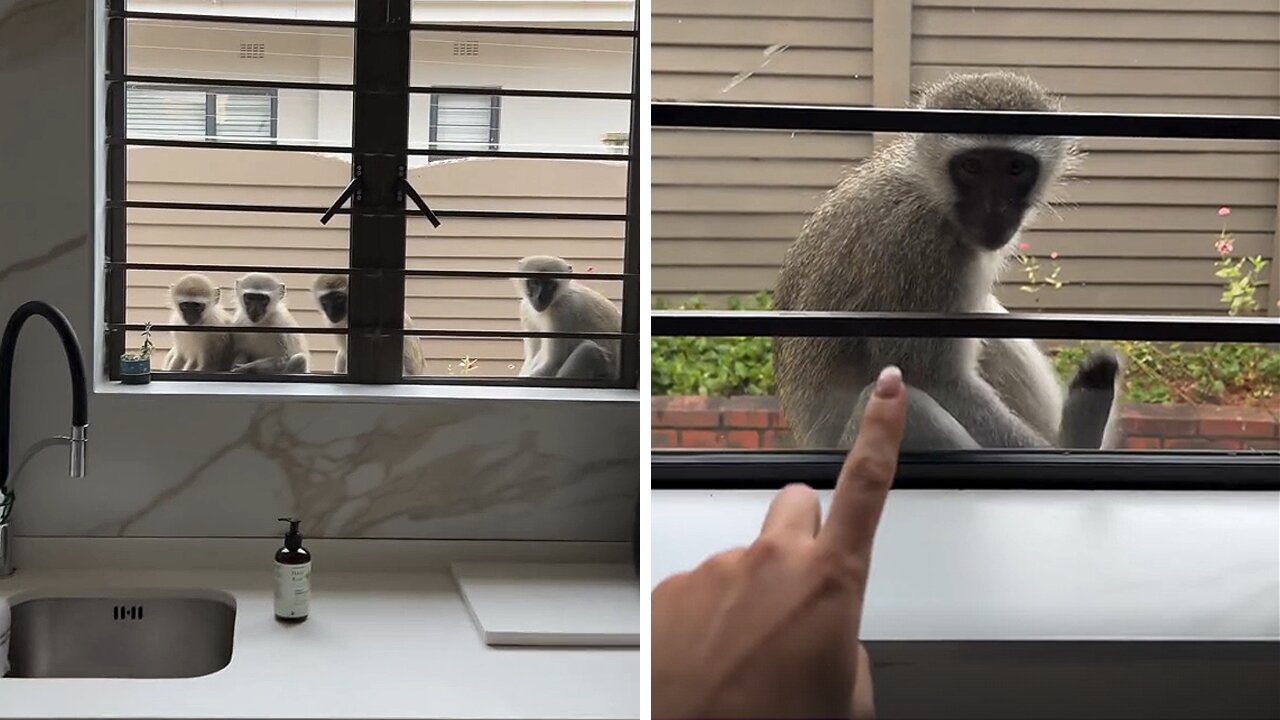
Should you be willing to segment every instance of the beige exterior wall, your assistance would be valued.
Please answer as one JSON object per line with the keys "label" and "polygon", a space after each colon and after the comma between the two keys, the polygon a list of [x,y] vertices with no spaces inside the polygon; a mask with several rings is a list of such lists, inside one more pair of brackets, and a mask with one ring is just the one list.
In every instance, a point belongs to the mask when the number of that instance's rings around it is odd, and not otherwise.
{"label": "beige exterior wall", "polygon": [[[658,101],[708,101],[901,106],[912,84],[937,79],[952,71],[1006,68],[1028,73],[1065,96],[1070,109],[1092,111],[1280,114],[1280,5],[1274,0],[1234,0],[1229,3],[1170,0],[800,0],[781,5],[761,0],[654,0],[653,96]],[[1217,208],[1229,204],[1237,254],[1277,256],[1277,206],[1280,199],[1280,144],[1276,143],[1097,139],[1084,142],[1089,153],[1057,216],[1044,216],[1026,238],[1035,254],[1060,253],[1067,287],[1031,295],[1017,291],[1020,276],[1012,269],[1001,296],[1015,308],[1166,313],[1222,312],[1219,281],[1213,276],[1214,240],[1221,226]],[[871,152],[873,138],[798,133],[655,130],[653,141],[653,293],[676,300],[697,294],[715,300],[771,288],[783,253],[818,200],[848,167]],[[1265,288],[1259,296],[1273,312],[1280,294]],[[1271,263],[1270,288],[1280,285],[1280,263]]]}
{"label": "beige exterior wall", "polygon": [[[308,268],[346,267],[349,245],[349,226],[345,216],[336,216],[327,226],[319,224],[320,210],[313,214],[278,214],[134,209],[129,212],[129,261],[142,263],[239,264]],[[233,203],[253,202],[323,208],[351,178],[347,161],[311,154],[252,151],[132,148],[129,155],[129,191],[131,199]],[[479,159],[434,163],[410,172],[411,183],[440,210],[514,210],[624,214],[625,210],[626,162]],[[551,253],[568,259],[578,272],[622,273],[625,223],[604,221],[445,219],[438,230],[422,219],[410,218],[407,266],[414,269],[513,271],[520,256]],[[406,308],[420,329],[519,331],[517,290],[507,278],[412,278],[407,281]],[[479,360],[475,375],[514,375],[522,357],[521,339],[422,339],[429,374],[443,375],[464,356]],[[168,322],[167,286],[183,273],[175,271],[131,271],[128,278],[128,323]],[[288,288],[288,304],[302,326],[323,327],[323,319],[309,291],[316,274],[280,275]],[[331,370],[335,344],[330,336],[309,338],[316,369]],[[206,273],[223,288],[223,305],[230,310],[236,273]],[[622,283],[583,281],[621,304]],[[152,339],[161,351],[171,345],[167,332]]]}
{"label": "beige exterior wall", "polygon": [[[272,27],[151,20],[130,23],[128,63],[130,73],[210,79],[343,83],[352,82],[353,32],[341,29]],[[413,38],[411,80],[414,84],[554,90],[628,92],[631,84],[631,44],[629,39],[471,33],[417,33]],[[629,102],[613,100],[522,98],[507,97],[502,100],[499,141],[504,150],[576,152],[609,152],[600,140],[604,134],[629,130]],[[281,142],[350,145],[352,104],[349,92],[281,89],[279,93],[279,135]],[[410,104],[410,147],[428,147],[430,95],[418,94]],[[463,40],[479,43],[478,56],[453,56],[454,42]],[[241,44],[261,44],[264,57],[240,57]],[[426,158],[415,156],[411,163],[424,166]]]}

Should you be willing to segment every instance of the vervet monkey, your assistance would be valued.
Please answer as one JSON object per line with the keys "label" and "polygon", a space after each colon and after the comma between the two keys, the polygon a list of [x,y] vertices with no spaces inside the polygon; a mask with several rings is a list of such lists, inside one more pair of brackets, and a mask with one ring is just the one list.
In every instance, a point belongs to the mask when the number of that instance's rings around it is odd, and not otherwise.
{"label": "vervet monkey", "polygon": [[[522,328],[527,332],[621,332],[621,313],[614,303],[600,293],[571,279],[528,277],[513,279],[521,295],[520,310]],[[620,370],[620,343],[617,338],[597,341],[583,338],[524,338],[524,362],[519,374],[523,377],[554,377],[588,379],[616,379]],[[572,266],[561,258],[552,256],[529,256],[520,260],[516,268],[522,272],[572,273]]]}
{"label": "vervet monkey", "polygon": [[[263,374],[293,374],[306,373],[309,368],[309,353],[305,338],[299,333],[282,332],[278,333],[237,333],[232,337],[235,356],[232,371]],[[286,291],[284,284],[272,275],[265,273],[249,273],[235,282],[237,310],[232,323],[237,326],[295,328],[299,325],[285,303]]]}
{"label": "vervet monkey", "polygon": [[[348,276],[335,274],[318,275],[312,286],[312,293],[329,326],[335,328],[344,328],[348,327]],[[405,335],[403,345],[403,374],[408,375],[421,375],[425,373],[425,360],[419,338]],[[335,361],[335,372],[344,374],[347,370],[347,338],[344,334],[335,336],[339,348]],[[404,317],[404,325],[406,329],[414,327],[412,318],[405,312]]]}
{"label": "vervet monkey", "polygon": [[[231,323],[230,314],[220,306],[220,288],[204,275],[194,273],[183,276],[169,286],[168,303],[171,309],[170,324],[193,326],[225,326]],[[230,370],[233,361],[231,335],[225,332],[172,332],[173,345],[167,353],[163,367],[165,371],[225,372]]]}
{"label": "vervet monkey", "polygon": [[[850,173],[822,202],[785,255],[774,296],[777,309],[823,311],[1006,312],[992,293],[1002,268],[1014,252],[1019,233],[1048,202],[1051,190],[1077,159],[1076,143],[1064,138],[981,135],[902,134]],[[1100,447],[1114,445],[1114,411],[1118,364],[1115,354],[1104,350],[1087,356],[1070,384],[1067,399],[1050,362],[1034,341],[1014,339],[912,338],[778,338],[775,343],[776,374],[785,416],[802,446],[846,448],[854,439],[867,391],[885,365],[898,364],[909,384],[905,450],[939,450],[974,448]],[[1058,102],[1032,80],[1007,72],[954,75],[924,89],[917,106],[934,109],[1058,111]]]}

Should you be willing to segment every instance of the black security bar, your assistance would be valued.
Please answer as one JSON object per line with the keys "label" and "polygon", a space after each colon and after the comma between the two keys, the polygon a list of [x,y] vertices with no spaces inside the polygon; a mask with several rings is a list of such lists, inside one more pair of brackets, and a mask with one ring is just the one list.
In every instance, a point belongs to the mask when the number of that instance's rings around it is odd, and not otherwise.
{"label": "black security bar", "polygon": [[200,88],[230,88],[319,91],[324,92],[352,92],[356,87],[352,84],[279,80],[268,79],[258,80],[226,78],[211,79],[193,76],[142,75],[134,74],[108,74],[107,79],[108,84],[133,84],[177,86]]}
{"label": "black security bar", "polygon": [[532,278],[579,279],[609,281],[622,281],[639,276],[628,273],[560,272],[485,270],[416,269],[383,269],[358,271],[350,268],[331,267],[277,266],[236,264],[147,263],[141,262],[109,263],[108,267],[145,271],[236,272],[265,272],[279,274],[298,274],[311,275],[330,274],[345,275],[359,273],[370,275],[392,274],[409,277],[464,278]]}
{"label": "black security bar", "polygon": [[1253,140],[1280,140],[1280,116],[1193,115],[947,110],[904,108],[695,103],[655,103],[651,105],[652,127],[679,128],[778,130],[825,132],[901,132],[934,134],[1037,135],[1100,137]]}
{"label": "black security bar", "polygon": [[[280,333],[283,329],[293,334],[346,335],[349,329],[343,327],[297,326],[220,326],[212,325],[194,326],[179,324],[145,323],[108,323],[107,327],[113,331],[128,331],[139,332],[148,329],[152,332],[215,333],[225,333],[229,332],[254,334]],[[484,339],[561,338],[568,339],[613,340],[635,338],[638,334],[622,332],[549,332],[452,329],[447,330],[406,328],[401,332],[397,330],[395,334],[420,337]],[[392,333],[369,329],[368,334],[372,336],[392,337]]]}
{"label": "black security bar", "polygon": [[411,94],[472,95],[510,97],[605,100],[624,101],[633,99],[632,92],[604,91],[544,90],[528,89],[458,86],[413,86],[408,89]]}
{"label": "black security bar", "polygon": [[[127,200],[105,204],[109,208],[127,208],[138,209],[210,211],[243,213],[247,212],[324,215],[327,211],[325,207],[307,206],[263,205],[236,203],[201,203],[195,202]],[[628,217],[621,213],[591,213],[523,211],[469,210],[442,210],[435,213],[442,218],[494,219],[507,220],[566,220],[604,222],[624,222]],[[399,217],[405,213],[399,209],[385,211],[338,208],[335,215],[357,215],[365,217]]]}
{"label": "black security bar", "polygon": [[[490,387],[494,386],[581,389],[632,389],[613,381],[569,378],[490,376],[477,374],[460,376],[436,375],[406,375],[397,384],[434,386],[439,385]],[[260,375],[251,373],[175,371],[152,369],[151,374],[153,381],[216,382],[311,383],[331,384],[350,375],[339,373],[324,373]]]}
{"label": "black security bar", "polygon": [[[1065,490],[1280,491],[1280,455],[1274,452],[1179,451],[1109,452],[992,450],[988,451],[902,453],[894,483],[894,490]],[[655,490],[777,490],[791,483],[804,483],[820,490],[833,489],[846,455],[842,452],[806,452],[762,451],[740,452],[665,451],[652,453],[651,487]]]}
{"label": "black security bar", "polygon": [[264,16],[243,16],[206,13],[178,13],[132,10],[125,10],[119,0],[114,0],[107,13],[108,19],[127,19],[131,20],[180,22],[210,24],[240,24],[341,29],[353,29],[357,26],[355,20],[324,20],[282,16],[278,17]]}
{"label": "black security bar", "polygon": [[[204,13],[177,13],[150,11],[126,10],[117,3],[108,8],[107,18],[180,22],[239,24],[340,29],[357,29],[356,19],[346,20],[333,20],[311,19],[282,16],[247,16]],[[529,35],[612,37],[638,37],[638,28],[624,29],[573,27],[552,27],[476,24],[427,23],[411,23],[411,31],[420,32],[483,33]]]}
{"label": "black security bar", "polygon": [[638,26],[628,29],[572,27],[533,26],[478,24],[429,23],[411,23],[410,27],[413,32],[458,33],[481,33],[527,35],[634,38],[638,36]]}
{"label": "black security bar", "polygon": [[1241,319],[1232,317],[1093,315],[1074,314],[972,313],[958,314],[936,313],[770,311],[655,311],[651,312],[652,336],[767,337],[973,337],[1075,340],[1127,340],[1209,342],[1280,343],[1280,318]]}
{"label": "black security bar", "polygon": [[[203,88],[207,87],[228,88],[295,90],[326,92],[352,92],[356,89],[354,84],[266,79],[243,79],[221,78],[214,80],[196,76],[185,76],[126,74],[106,76],[108,83],[130,83]],[[552,90],[459,86],[413,86],[408,89],[411,94],[438,94],[541,98],[552,99],[587,99],[625,101],[632,99],[632,93],[625,91],[594,91]]]}

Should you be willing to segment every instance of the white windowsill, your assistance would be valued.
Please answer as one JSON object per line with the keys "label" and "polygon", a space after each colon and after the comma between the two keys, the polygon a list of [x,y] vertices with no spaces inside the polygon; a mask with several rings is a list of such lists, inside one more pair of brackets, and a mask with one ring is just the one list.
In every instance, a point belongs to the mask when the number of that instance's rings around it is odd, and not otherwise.
{"label": "white windowsill", "polygon": [[94,393],[104,395],[215,397],[219,398],[252,399],[266,402],[279,401],[302,402],[416,402],[426,400],[457,401],[536,401],[640,404],[639,390],[629,389],[440,385],[355,385],[332,383],[244,382],[190,382],[174,381],[154,382],[144,385],[125,385],[99,378],[95,381]]}

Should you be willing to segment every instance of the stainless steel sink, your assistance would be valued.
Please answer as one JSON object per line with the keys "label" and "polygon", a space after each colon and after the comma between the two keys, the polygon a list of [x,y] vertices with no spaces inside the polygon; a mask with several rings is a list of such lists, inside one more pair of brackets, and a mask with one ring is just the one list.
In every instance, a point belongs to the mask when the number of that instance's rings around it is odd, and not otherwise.
{"label": "stainless steel sink", "polygon": [[135,594],[34,598],[15,602],[11,609],[12,617],[9,677],[24,678],[189,678],[211,674],[227,666],[232,656],[235,607],[233,598],[217,593]]}

